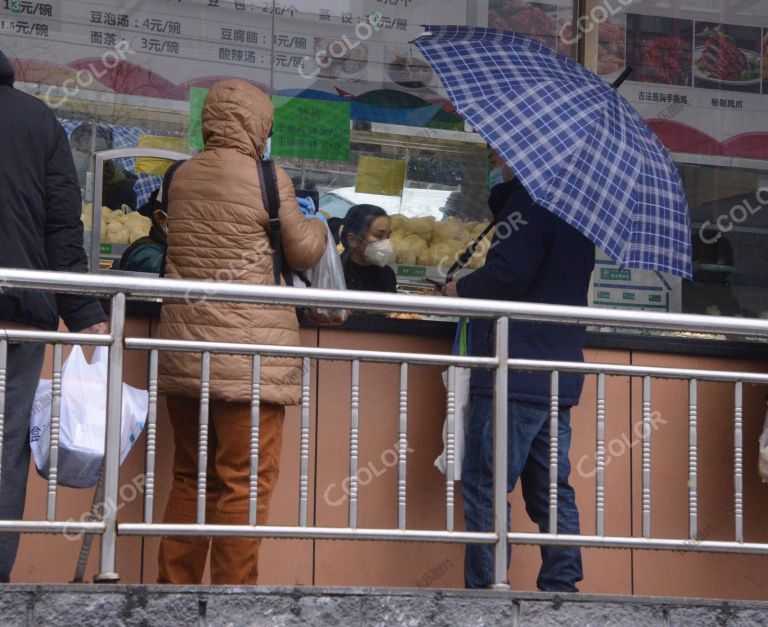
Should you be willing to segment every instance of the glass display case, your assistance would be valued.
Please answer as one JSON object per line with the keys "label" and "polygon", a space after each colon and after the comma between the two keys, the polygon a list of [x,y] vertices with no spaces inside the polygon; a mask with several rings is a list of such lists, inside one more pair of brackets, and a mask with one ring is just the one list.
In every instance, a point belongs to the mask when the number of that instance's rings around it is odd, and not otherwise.
{"label": "glass display case", "polygon": [[151,218],[139,210],[135,185],[137,178],[131,171],[123,168],[139,159],[154,159],[158,173],[176,161],[189,159],[189,154],[159,149],[137,148],[125,148],[95,153],[93,194],[90,201],[85,203],[82,218],[85,228],[85,245],[89,255],[91,271],[111,270],[132,243],[149,235],[152,224]]}
{"label": "glass display case", "polygon": [[[371,204],[382,207],[392,219],[392,240],[396,257],[395,269],[400,290],[407,292],[421,291],[434,292],[434,286],[429,280],[445,280],[446,274],[457,258],[491,221],[491,215],[486,204],[488,192],[487,147],[475,133],[407,127],[397,125],[356,123],[351,131],[351,160],[344,164],[307,161],[281,163],[291,174],[297,187],[317,190],[320,195],[320,209],[330,221],[332,228],[337,228],[351,207],[357,204]],[[458,276],[480,265],[487,247],[480,246],[478,253]],[[392,186],[392,176],[399,177]]]}

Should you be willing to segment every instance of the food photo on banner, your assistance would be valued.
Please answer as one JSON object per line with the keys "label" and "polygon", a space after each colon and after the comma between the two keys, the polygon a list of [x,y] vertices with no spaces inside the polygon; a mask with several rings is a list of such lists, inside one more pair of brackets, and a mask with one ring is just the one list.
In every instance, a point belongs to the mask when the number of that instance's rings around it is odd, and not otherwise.
{"label": "food photo on banner", "polygon": [[706,22],[696,22],[696,29],[693,54],[694,70],[694,86],[696,87],[756,93],[760,93],[762,80],[761,73],[761,56],[762,30],[758,27],[739,26]]}
{"label": "food photo on banner", "polygon": [[547,46],[570,56],[574,54],[574,46],[575,40],[572,35],[573,4],[569,1],[556,3],[526,2],[515,0],[490,0],[488,8],[488,27],[523,34]]}
{"label": "food photo on banner", "polygon": [[598,74],[608,82],[613,82],[624,70],[627,65],[626,26],[626,16],[621,14],[611,17],[598,26]]}
{"label": "food photo on banner", "polygon": [[654,16],[628,14],[627,19],[627,64],[634,68],[632,79],[636,81],[682,86],[690,86],[692,82],[692,59],[693,21]]}

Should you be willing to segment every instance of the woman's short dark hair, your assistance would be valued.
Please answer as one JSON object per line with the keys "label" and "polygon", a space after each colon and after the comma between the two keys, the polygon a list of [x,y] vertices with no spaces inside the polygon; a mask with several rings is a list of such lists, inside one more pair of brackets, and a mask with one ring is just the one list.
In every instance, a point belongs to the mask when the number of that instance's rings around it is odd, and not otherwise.
{"label": "woman's short dark hair", "polygon": [[344,220],[341,242],[345,249],[344,253],[348,255],[351,251],[349,246],[348,237],[350,233],[355,234],[359,239],[363,240],[370,229],[374,221],[381,217],[389,217],[385,210],[378,206],[367,204],[359,204],[350,208]]}

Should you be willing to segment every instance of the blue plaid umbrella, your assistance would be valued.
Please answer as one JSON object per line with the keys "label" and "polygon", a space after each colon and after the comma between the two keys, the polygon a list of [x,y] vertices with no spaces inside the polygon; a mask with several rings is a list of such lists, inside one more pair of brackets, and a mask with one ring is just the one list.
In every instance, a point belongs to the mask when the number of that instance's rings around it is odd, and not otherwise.
{"label": "blue plaid umbrella", "polygon": [[691,280],[690,221],[685,194],[677,168],[661,143],[634,108],[615,90],[596,75],[564,55],[518,34],[491,29],[447,26],[426,27],[428,31],[414,42],[439,76],[457,110],[514,171],[536,202],[578,229],[621,266],[669,272]]}

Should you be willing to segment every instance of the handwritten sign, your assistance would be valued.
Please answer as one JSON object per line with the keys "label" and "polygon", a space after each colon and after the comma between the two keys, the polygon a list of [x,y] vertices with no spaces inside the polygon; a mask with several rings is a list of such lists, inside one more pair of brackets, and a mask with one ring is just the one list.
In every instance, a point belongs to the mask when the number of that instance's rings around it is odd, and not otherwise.
{"label": "handwritten sign", "polygon": [[275,112],[274,132],[272,139],[272,154],[277,156],[327,161],[348,161],[350,157],[350,123],[351,107],[350,103],[344,102],[284,97],[273,97]]}
{"label": "handwritten sign", "polygon": [[401,196],[404,187],[406,172],[406,164],[405,160],[365,156],[359,158],[355,189],[355,193],[362,193],[395,196]]}

